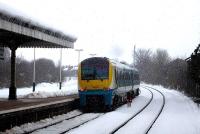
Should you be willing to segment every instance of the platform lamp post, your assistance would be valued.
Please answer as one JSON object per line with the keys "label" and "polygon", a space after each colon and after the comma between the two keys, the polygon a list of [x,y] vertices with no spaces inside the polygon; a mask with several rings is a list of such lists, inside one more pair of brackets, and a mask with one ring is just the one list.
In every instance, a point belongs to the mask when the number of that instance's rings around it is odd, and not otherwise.
{"label": "platform lamp post", "polygon": [[35,46],[34,49],[34,57],[33,70],[33,92],[35,92],[35,84],[36,86],[35,79]]}
{"label": "platform lamp post", "polygon": [[59,88],[61,91],[62,83],[62,47],[60,50],[60,77]]}
{"label": "platform lamp post", "polygon": [[[79,65],[80,59],[80,52],[84,50],[82,49],[76,49],[74,50],[78,52],[78,63]],[[76,66],[78,67],[78,65]]]}
{"label": "platform lamp post", "polygon": [[135,68],[136,60],[136,45],[134,45],[134,49],[133,60],[133,65]]}

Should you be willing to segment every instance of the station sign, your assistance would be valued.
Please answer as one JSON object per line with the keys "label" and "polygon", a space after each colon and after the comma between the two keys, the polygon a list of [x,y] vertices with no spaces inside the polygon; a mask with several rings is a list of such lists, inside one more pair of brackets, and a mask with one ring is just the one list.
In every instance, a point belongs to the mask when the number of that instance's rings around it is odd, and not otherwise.
{"label": "station sign", "polygon": [[0,60],[4,60],[4,48],[2,47],[0,47]]}

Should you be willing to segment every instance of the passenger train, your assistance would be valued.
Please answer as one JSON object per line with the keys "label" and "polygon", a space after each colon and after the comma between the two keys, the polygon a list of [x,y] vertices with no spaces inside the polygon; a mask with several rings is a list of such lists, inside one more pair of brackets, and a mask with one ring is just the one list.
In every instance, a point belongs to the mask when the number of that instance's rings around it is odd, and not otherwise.
{"label": "passenger train", "polygon": [[102,108],[102,107],[107,110],[110,110],[126,101],[127,100],[127,96],[129,95],[133,98],[138,95],[139,95],[139,87],[140,83],[139,74],[137,70],[125,64],[109,59],[105,57],[94,57],[83,60],[79,65],[78,70],[78,85],[80,101],[80,107],[84,109],[87,109],[92,107],[95,108]]}

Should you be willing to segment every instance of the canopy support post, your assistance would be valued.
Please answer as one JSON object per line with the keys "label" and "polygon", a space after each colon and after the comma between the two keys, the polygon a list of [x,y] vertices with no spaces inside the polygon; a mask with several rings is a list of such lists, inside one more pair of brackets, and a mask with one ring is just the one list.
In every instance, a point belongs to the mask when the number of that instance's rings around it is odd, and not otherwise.
{"label": "canopy support post", "polygon": [[17,47],[15,45],[14,47],[12,46],[10,47],[11,51],[11,78],[9,92],[9,100],[17,100],[16,89],[16,51]]}

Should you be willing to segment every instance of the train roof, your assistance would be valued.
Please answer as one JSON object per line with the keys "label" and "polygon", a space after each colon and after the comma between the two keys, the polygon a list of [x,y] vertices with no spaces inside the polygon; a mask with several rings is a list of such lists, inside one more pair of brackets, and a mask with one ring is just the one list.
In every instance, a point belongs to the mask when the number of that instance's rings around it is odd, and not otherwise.
{"label": "train roof", "polygon": [[129,65],[118,61],[113,59],[110,59],[106,57],[90,57],[92,58],[88,58],[82,61],[83,62],[84,62],[91,59],[96,59],[96,60],[100,59],[104,59],[110,62],[112,65],[118,67],[116,68],[125,69],[131,70],[138,71],[136,68],[132,67]]}
{"label": "train roof", "polygon": [[131,70],[138,71],[137,69],[127,64],[111,59],[108,59],[113,65],[119,68],[123,69],[127,69]]}

